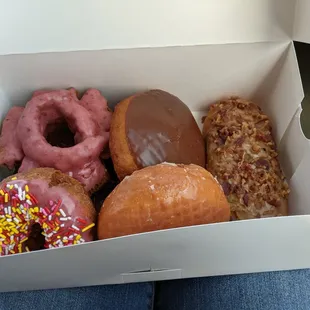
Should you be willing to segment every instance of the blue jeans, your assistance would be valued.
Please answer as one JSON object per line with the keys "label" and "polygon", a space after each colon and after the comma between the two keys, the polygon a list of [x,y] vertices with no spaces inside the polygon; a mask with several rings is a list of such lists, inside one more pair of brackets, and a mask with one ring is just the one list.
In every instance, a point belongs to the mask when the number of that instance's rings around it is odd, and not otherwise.
{"label": "blue jeans", "polygon": [[81,309],[92,310],[100,309],[107,310],[148,310],[152,309],[163,310],[190,310],[211,309],[228,310],[259,309],[285,310],[310,309],[310,270],[298,270],[296,271],[267,273],[243,275],[191,279],[150,283],[145,283],[118,285],[52,290],[9,293],[0,293],[0,309],[6,310],[13,309],[23,310],[40,309],[70,309],[77,310]]}

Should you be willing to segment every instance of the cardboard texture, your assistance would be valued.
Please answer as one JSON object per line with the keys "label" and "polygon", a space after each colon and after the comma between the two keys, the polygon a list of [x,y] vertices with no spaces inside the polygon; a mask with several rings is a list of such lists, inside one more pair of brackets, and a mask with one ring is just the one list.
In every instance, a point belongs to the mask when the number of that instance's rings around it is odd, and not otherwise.
{"label": "cardboard texture", "polygon": [[1,43],[0,50],[1,54],[22,53],[33,53],[51,51],[95,50],[102,49],[170,46],[185,45],[258,42],[265,41],[289,39],[292,35],[295,1],[289,0],[255,0],[251,1],[237,0],[194,0],[160,0],[154,1],[132,0],[127,2],[122,0],[94,0],[90,2],[71,0],[47,0],[43,2],[39,0],[17,0],[12,3],[8,1],[1,0],[2,8],[0,12],[0,39]]}
{"label": "cardboard texture", "polygon": [[148,233],[102,241],[98,241],[65,248],[0,257],[0,291],[11,291],[147,281],[229,274],[303,268],[310,267],[310,247],[307,238],[310,234],[310,200],[307,185],[310,168],[310,146],[300,127],[301,104],[303,91],[292,38],[308,41],[307,17],[303,14],[308,1],[276,0],[250,0],[193,1],[161,0],[154,2],[133,0],[127,3],[121,0],[109,1],[93,1],[91,5],[77,1],[56,1],[19,1],[19,11],[13,3],[3,1],[0,13],[0,115],[2,120],[11,105],[24,105],[33,90],[44,88],[64,88],[72,86],[82,91],[90,86],[100,89],[112,105],[130,94],[150,88],[161,88],[175,94],[190,107],[199,124],[209,104],[224,96],[237,95],[251,99],[258,103],[271,118],[283,168],[291,187],[290,213],[294,216],[197,226]]}

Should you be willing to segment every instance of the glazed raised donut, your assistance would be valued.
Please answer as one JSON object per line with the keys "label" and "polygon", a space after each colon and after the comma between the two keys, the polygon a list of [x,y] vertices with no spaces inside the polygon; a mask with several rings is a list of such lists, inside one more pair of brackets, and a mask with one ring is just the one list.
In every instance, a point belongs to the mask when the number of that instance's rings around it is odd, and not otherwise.
{"label": "glazed raised donut", "polygon": [[88,241],[94,240],[94,224],[96,213],[91,201],[86,192],[78,181],[61,172],[51,168],[37,168],[25,173],[20,173],[12,176],[2,181],[0,185],[0,256],[48,248],[77,244]]}
{"label": "glazed raised donut", "polygon": [[104,202],[99,214],[97,227],[98,239],[104,239],[158,230],[228,221],[230,217],[230,209],[222,188],[216,180],[208,171],[201,167],[196,165],[178,165],[170,163],[164,163],[148,167],[135,171],[131,176],[127,176],[114,190]]}
{"label": "glazed raised donut", "polygon": [[[88,90],[79,102],[74,89],[68,90],[46,91],[39,91],[35,92],[32,98],[26,105],[16,125],[16,132],[7,130],[3,132],[0,141],[0,148],[3,153],[2,157],[0,151],[0,164],[12,165],[13,161],[20,159],[20,156],[10,157],[6,150],[7,146],[4,142],[8,142],[9,148],[15,151],[19,156],[21,152],[25,154],[18,172],[24,172],[36,167],[52,167],[68,174],[82,183],[87,191],[93,191],[101,185],[107,180],[107,172],[99,157],[108,143],[111,114],[108,110],[106,101],[101,95],[99,91],[95,89]],[[65,119],[74,135],[75,146],[63,148],[50,145],[45,138],[47,125],[56,124],[63,119]],[[15,144],[10,143],[9,137],[15,135],[13,140]],[[18,139],[16,143],[14,139]]]}

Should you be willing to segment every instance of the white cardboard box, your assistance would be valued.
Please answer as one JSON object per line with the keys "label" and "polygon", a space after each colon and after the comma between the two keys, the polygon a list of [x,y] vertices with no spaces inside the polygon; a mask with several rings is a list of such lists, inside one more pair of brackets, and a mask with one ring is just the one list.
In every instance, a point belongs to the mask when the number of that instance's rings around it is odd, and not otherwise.
{"label": "white cardboard box", "polygon": [[299,119],[303,94],[299,71],[292,39],[310,42],[310,0],[157,0],[105,1],[53,0],[1,1],[0,22],[0,111],[2,119],[11,105],[24,105],[33,90],[43,88],[62,88],[73,86],[81,90],[91,86],[99,88],[112,104],[137,91],[153,88],[162,88],[180,97],[192,110],[198,121],[210,103],[225,95],[237,95],[257,101],[272,120],[283,166],[291,188],[289,217],[242,221],[182,228],[148,233],[95,242],[69,247],[15,255],[0,258],[0,291],[9,291],[134,282],[303,268],[310,267],[310,199],[308,181],[310,174],[310,147],[301,130]]}

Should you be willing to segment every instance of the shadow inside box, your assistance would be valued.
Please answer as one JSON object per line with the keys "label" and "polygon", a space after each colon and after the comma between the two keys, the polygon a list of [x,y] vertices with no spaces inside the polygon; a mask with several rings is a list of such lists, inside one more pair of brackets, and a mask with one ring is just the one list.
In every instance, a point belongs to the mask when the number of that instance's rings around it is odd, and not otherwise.
{"label": "shadow inside box", "polygon": [[301,114],[301,126],[304,133],[308,140],[310,137],[310,63],[309,59],[310,55],[310,45],[305,43],[294,42],[295,47],[301,76],[305,95],[302,105],[303,110]]}
{"label": "shadow inside box", "polygon": [[109,158],[104,160],[104,163],[109,175],[109,180],[98,190],[94,193],[92,194],[91,198],[94,204],[96,210],[99,214],[101,208],[104,201],[119,183],[119,181],[115,171],[114,168],[111,158]]}
{"label": "shadow inside box", "polygon": [[13,169],[10,169],[4,165],[0,165],[0,182],[4,180],[6,178],[13,175],[13,174],[17,173],[18,169],[18,167],[14,167]]}

